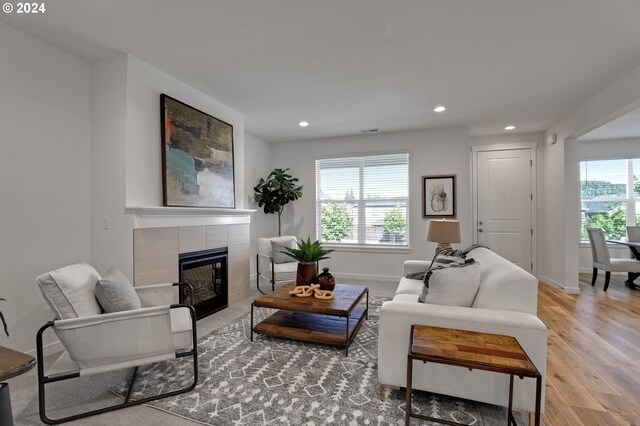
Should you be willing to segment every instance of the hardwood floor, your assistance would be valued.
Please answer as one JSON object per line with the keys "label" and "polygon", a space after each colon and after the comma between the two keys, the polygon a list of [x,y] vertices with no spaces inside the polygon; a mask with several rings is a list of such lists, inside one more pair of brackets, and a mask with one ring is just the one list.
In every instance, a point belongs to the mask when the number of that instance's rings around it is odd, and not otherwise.
{"label": "hardwood floor", "polygon": [[640,425],[640,290],[632,290],[622,285],[625,277],[613,276],[607,294],[603,290],[603,277],[592,287],[590,274],[580,274],[580,286],[581,292],[580,296],[565,294],[542,282],[539,293],[538,315],[548,327],[548,345],[546,399],[546,408],[543,420],[546,426],[563,425],[571,426],[582,425]]}

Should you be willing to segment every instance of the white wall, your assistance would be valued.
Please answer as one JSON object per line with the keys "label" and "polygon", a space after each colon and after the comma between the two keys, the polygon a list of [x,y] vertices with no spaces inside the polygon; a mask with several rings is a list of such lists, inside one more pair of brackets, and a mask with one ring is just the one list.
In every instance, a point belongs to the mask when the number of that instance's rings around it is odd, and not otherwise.
{"label": "white wall", "polygon": [[430,259],[433,255],[435,244],[425,242],[427,220],[422,218],[421,195],[421,176],[435,174],[457,174],[457,212],[461,225],[462,241],[460,247],[471,245],[471,216],[470,167],[471,152],[468,126],[417,131],[396,132],[286,143],[274,144],[273,167],[290,168],[293,175],[299,178],[304,187],[302,198],[286,206],[283,215],[283,234],[292,234],[300,237],[315,236],[315,160],[338,155],[359,155],[406,152],[410,154],[409,175],[410,195],[409,221],[411,250],[407,252],[370,252],[337,250],[325,264],[330,267],[337,277],[397,280],[400,276],[403,262],[407,259]]}
{"label": "white wall", "polygon": [[545,138],[553,133],[557,133],[558,143],[552,146],[545,145],[544,155],[546,179],[545,184],[545,221],[544,238],[546,242],[544,279],[569,292],[579,292],[578,281],[579,264],[580,218],[578,151],[577,138],[602,125],[640,106],[640,65],[601,90],[573,113],[549,128],[545,133]]}
{"label": "white wall", "polygon": [[73,263],[91,260],[90,229],[91,194],[90,189],[91,89],[91,65],[86,61],[0,22],[0,139],[0,219],[0,297],[6,298],[8,302],[0,302],[0,308],[8,320],[11,337],[7,337],[0,331],[0,344],[24,351],[34,349],[36,330],[48,320],[44,302],[35,282],[36,275]]}
{"label": "white wall", "polygon": [[262,237],[271,237],[277,235],[277,216],[272,214],[266,214],[258,207],[253,198],[254,194],[253,188],[258,182],[260,178],[265,178],[272,171],[272,154],[273,146],[269,143],[248,132],[245,132],[244,143],[245,141],[245,163],[244,167],[245,173],[244,204],[246,208],[257,209],[258,211],[252,215],[251,220],[250,251],[250,271],[252,283],[255,279],[256,271],[257,238]]}
{"label": "white wall", "polygon": [[[93,106],[91,167],[92,177],[91,181],[92,187],[91,195],[92,203],[92,265],[102,274],[106,272],[110,266],[115,266],[131,279],[133,278],[133,240],[132,236],[133,220],[131,216],[125,214],[126,161],[127,145],[126,123],[127,119],[127,55],[121,54],[93,64],[92,96]],[[108,217],[109,229],[104,229],[104,217]]]}
{"label": "white wall", "polygon": [[180,101],[233,125],[236,208],[244,208],[244,116],[238,112],[178,80],[132,56],[128,56],[127,65],[127,131],[126,202],[128,206],[162,206],[162,191],[160,94],[164,93]]}
{"label": "white wall", "polygon": [[[94,188],[93,195],[92,231],[93,263],[101,274],[112,265],[118,267],[133,281],[133,237],[134,217],[124,212],[127,206],[163,206],[162,193],[160,94],[164,93],[227,122],[234,126],[234,156],[236,203],[238,208],[244,208],[244,116],[236,111],[159,70],[129,55],[120,54],[94,64],[93,95],[94,108],[93,129],[92,184]],[[103,229],[104,216],[109,216],[110,230]]]}
{"label": "white wall", "polygon": [[[582,141],[578,141],[577,148],[577,156],[579,161],[586,160],[599,160],[629,158],[640,158],[640,138],[629,138],[625,139],[598,140]],[[580,272],[591,272],[592,268],[592,255],[588,244],[581,243],[579,251],[579,264]],[[610,244],[609,249],[611,257],[616,257],[625,258],[630,256],[629,249],[620,245]]]}

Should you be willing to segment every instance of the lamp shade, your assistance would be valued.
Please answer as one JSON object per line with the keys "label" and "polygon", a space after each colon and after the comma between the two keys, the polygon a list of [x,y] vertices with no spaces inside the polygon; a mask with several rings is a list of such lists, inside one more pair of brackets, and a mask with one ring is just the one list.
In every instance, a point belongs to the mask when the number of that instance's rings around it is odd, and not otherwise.
{"label": "lamp shade", "polygon": [[428,226],[426,238],[427,241],[435,242],[439,243],[439,246],[446,246],[450,247],[450,243],[461,243],[460,230],[460,224],[458,220],[430,220]]}

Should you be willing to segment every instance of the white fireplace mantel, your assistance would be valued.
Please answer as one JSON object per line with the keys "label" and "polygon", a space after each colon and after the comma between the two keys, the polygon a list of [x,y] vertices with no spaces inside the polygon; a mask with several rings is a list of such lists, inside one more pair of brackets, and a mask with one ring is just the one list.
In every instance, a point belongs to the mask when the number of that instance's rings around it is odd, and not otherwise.
{"label": "white fireplace mantel", "polygon": [[231,224],[250,223],[250,215],[257,211],[253,209],[236,209],[214,208],[188,207],[133,206],[127,206],[124,213],[133,215],[134,219],[134,228],[147,228],[170,227],[212,225]]}

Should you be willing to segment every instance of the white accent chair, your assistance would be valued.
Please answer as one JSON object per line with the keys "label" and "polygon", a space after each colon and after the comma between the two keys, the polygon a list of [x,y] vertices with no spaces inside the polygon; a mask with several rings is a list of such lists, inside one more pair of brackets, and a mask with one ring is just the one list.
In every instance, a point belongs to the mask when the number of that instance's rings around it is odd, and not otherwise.
{"label": "white accent chair", "polygon": [[[53,321],[48,322],[36,333],[40,420],[47,424],[57,424],[115,410],[194,390],[198,380],[197,357],[197,338],[194,307],[189,304],[174,304],[174,286],[187,284],[160,284],[135,288],[141,303],[140,309],[104,314],[95,297],[95,284],[101,277],[91,265],[81,263],[65,267],[39,276],[37,281],[42,294],[56,317]],[[134,368],[125,399],[123,403],[58,419],[48,419],[46,412],[45,384],[132,367]],[[182,389],[131,401],[131,392],[139,366],[181,357],[190,357],[193,361],[193,383]],[[65,349],[56,362],[45,371],[43,348],[43,333],[49,328],[53,329]]]}
{"label": "white accent chair", "polygon": [[257,267],[257,287],[260,292],[264,293],[260,288],[260,283],[261,279],[268,280],[272,287],[272,291],[275,290],[276,283],[280,283],[294,281],[296,276],[298,262],[294,260],[286,263],[275,263],[272,254],[272,242],[286,242],[292,240],[297,241],[296,236],[279,236],[281,237],[262,238],[258,238],[256,263]]}
{"label": "white accent chair", "polygon": [[605,271],[605,278],[604,291],[607,292],[610,281],[611,272],[640,273],[640,261],[635,259],[623,258],[617,258],[611,259],[610,256],[604,231],[600,228],[588,228],[587,230],[591,248],[593,261],[593,273],[591,285],[594,286],[596,282],[599,268]]}

